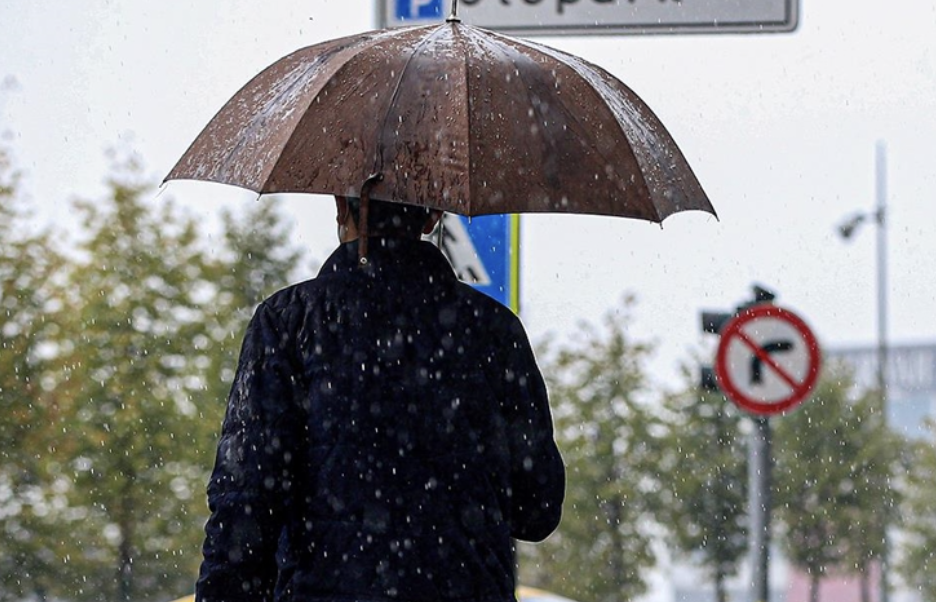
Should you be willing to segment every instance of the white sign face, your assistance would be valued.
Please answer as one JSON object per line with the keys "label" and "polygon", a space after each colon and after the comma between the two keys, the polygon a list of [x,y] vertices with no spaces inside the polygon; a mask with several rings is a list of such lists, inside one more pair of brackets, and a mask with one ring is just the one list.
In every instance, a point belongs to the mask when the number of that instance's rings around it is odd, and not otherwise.
{"label": "white sign face", "polygon": [[[460,280],[469,284],[486,286],[491,284],[491,278],[479,256],[478,251],[463,221],[453,214],[444,214],[442,220],[442,230],[441,249],[448,258]],[[436,234],[428,236],[431,240]]]}
{"label": "white sign face", "polygon": [[716,359],[716,374],[721,388],[736,404],[753,413],[765,415],[785,411],[800,403],[811,391],[818,377],[819,351],[815,337],[803,321],[791,312],[772,305],[754,306],[733,320],[723,329]]}
{"label": "white sign face", "polygon": [[[573,35],[623,33],[691,33],[786,32],[795,30],[798,23],[798,0],[458,0],[457,15],[465,24],[510,33],[531,35],[544,34],[562,34]],[[426,24],[442,21],[451,13],[451,0],[376,0],[381,27]]]}

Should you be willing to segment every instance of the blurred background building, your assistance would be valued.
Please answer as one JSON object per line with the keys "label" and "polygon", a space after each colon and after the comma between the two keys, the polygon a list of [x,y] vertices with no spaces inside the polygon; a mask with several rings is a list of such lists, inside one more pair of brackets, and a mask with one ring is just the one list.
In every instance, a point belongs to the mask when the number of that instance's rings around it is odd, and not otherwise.
{"label": "blurred background building", "polygon": [[[896,433],[908,437],[917,438],[927,435],[926,421],[936,419],[936,343],[890,345],[888,349],[887,376],[888,420],[891,427]],[[828,361],[842,361],[853,369],[856,384],[861,388],[872,389],[876,387],[878,350],[876,346],[835,348],[824,351]]]}

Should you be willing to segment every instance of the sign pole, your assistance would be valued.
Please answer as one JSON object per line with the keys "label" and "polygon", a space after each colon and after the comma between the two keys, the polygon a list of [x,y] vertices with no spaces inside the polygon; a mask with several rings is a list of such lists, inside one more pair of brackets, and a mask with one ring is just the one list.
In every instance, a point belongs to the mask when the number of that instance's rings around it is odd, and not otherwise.
{"label": "sign pole", "polygon": [[751,563],[751,589],[750,602],[770,602],[769,581],[772,502],[772,478],[773,460],[769,416],[792,410],[808,396],[817,382],[820,362],[819,346],[815,336],[802,319],[792,312],[769,303],[755,303],[740,307],[738,314],[718,329],[721,337],[716,355],[715,372],[719,388],[742,409],[750,413],[753,425],[749,443],[748,481],[749,489],[749,547]]}
{"label": "sign pole", "polygon": [[[881,416],[885,429],[888,429],[887,376],[888,350],[887,339],[887,271],[886,250],[887,246],[886,209],[887,190],[886,185],[886,149],[883,141],[878,141],[876,148],[876,195],[877,207],[876,211],[877,233],[877,311],[878,342],[877,359],[877,383],[881,407]],[[890,522],[891,508],[886,500],[882,512],[884,523],[883,544],[880,561],[880,602],[889,602],[890,543],[887,531]]]}
{"label": "sign pole", "polygon": [[520,247],[521,225],[519,214],[511,214],[510,218],[509,253],[509,271],[508,284],[510,293],[509,300],[509,306],[515,314],[520,315]]}
{"label": "sign pole", "polygon": [[755,427],[751,434],[749,449],[749,483],[750,549],[752,566],[751,593],[751,602],[769,602],[769,551],[771,540],[772,497],[771,495],[773,462],[771,444],[771,427],[767,416],[752,416],[752,421]]}

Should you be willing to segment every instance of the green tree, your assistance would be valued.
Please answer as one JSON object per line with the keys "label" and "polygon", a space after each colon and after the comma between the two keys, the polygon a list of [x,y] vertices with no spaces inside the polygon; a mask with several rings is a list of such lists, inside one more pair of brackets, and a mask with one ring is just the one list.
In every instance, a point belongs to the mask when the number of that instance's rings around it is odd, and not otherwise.
{"label": "green tree", "polygon": [[[192,449],[206,476],[195,494],[199,500],[207,499],[204,486],[213,466],[217,441],[226,406],[227,396],[233,380],[244,331],[255,307],[265,298],[290,282],[303,255],[302,251],[289,243],[290,226],[282,216],[280,204],[275,197],[242,208],[237,212],[223,210],[221,216],[223,245],[212,259],[206,275],[210,282],[210,309],[204,313],[205,329],[197,338],[190,355],[204,370],[206,385],[198,405],[199,428],[192,435]],[[207,506],[204,510],[207,519]]]}
{"label": "green tree", "polygon": [[259,300],[288,283],[302,253],[287,243],[289,230],[274,199],[223,215],[220,250],[171,201],[156,203],[152,186],[133,159],[116,157],[107,196],[95,202],[79,201],[74,206],[82,219],[80,237],[65,260],[54,252],[50,233],[31,236],[15,190],[18,178],[0,152],[0,399],[3,403],[0,430],[0,599],[163,600],[191,591],[199,561],[206,511],[204,486],[213,463],[216,440],[244,326]]}
{"label": "green tree", "polygon": [[214,428],[220,427],[227,393],[233,379],[242,335],[254,309],[263,299],[289,283],[296,274],[304,253],[289,243],[291,228],[282,216],[280,202],[274,197],[247,207],[237,213],[227,210],[222,212],[222,237],[224,244],[218,256],[214,257],[209,276],[213,287],[213,309],[206,317],[211,344],[205,351],[210,362],[208,370],[209,389],[207,394],[215,411],[204,416]]}
{"label": "green tree", "polygon": [[659,487],[654,437],[661,429],[659,421],[648,408],[649,389],[643,364],[651,351],[650,345],[633,341],[627,333],[633,301],[627,298],[619,309],[607,313],[600,330],[583,323],[579,336],[559,351],[544,366],[553,406],[557,438],[567,466],[567,485],[563,519],[558,531],[540,546],[522,546],[521,578],[524,582],[554,590],[582,600],[613,602],[632,599],[645,591],[644,571],[656,562],[651,544],[655,530],[653,519]]}
{"label": "green tree", "polygon": [[64,570],[56,596],[77,600],[160,600],[189,589],[197,564],[203,503],[204,462],[195,452],[201,422],[197,410],[206,386],[201,358],[194,352],[205,338],[205,307],[209,305],[211,288],[206,279],[208,268],[194,221],[181,215],[169,201],[157,206],[145,192],[153,189],[133,159],[119,159],[108,181],[109,195],[96,202],[76,202],[84,233],[68,275],[68,297],[58,317],[59,372],[54,392],[62,409],[60,443],[55,452],[73,520],[68,527],[69,540],[62,548]]}
{"label": "green tree", "polygon": [[886,511],[896,500],[889,483],[894,464],[899,458],[899,446],[882,421],[876,394],[872,391],[854,400],[849,397],[854,388],[852,375],[842,367],[834,365],[826,368],[812,396],[794,411],[776,420],[776,500],[778,515],[784,526],[783,543],[791,561],[810,576],[810,601],[817,602],[820,579],[832,570],[859,572],[864,582],[863,595],[868,597],[867,575],[870,561],[880,557]]}
{"label": "green tree", "polygon": [[45,391],[45,376],[50,358],[48,345],[56,326],[45,314],[56,301],[56,282],[62,261],[54,249],[50,231],[34,233],[26,204],[18,195],[19,174],[13,171],[8,153],[0,147],[0,442],[0,554],[0,600],[45,599],[51,577],[57,567],[51,538],[55,533],[58,499],[49,482],[44,450],[52,435],[50,425],[57,414]]}
{"label": "green tree", "polygon": [[930,437],[912,442],[910,457],[912,461],[908,463],[909,469],[905,489],[906,493],[902,515],[907,517],[903,525],[904,539],[899,569],[907,583],[921,593],[925,601],[936,601],[936,477],[936,423],[930,422]]}
{"label": "green tree", "polygon": [[854,490],[853,503],[846,508],[845,531],[842,538],[845,545],[845,563],[847,571],[857,573],[861,582],[861,602],[871,602],[871,569],[874,563],[881,560],[885,552],[885,536],[889,526],[898,528],[901,521],[896,509],[901,502],[901,492],[894,484],[893,478],[905,456],[906,441],[888,428],[881,418],[879,392],[867,391],[851,403],[847,430],[857,452],[848,464],[850,485]]}
{"label": "green tree", "polygon": [[[667,411],[666,434],[662,439],[660,468],[665,482],[663,491],[666,497],[660,509],[660,523],[667,525],[671,539],[675,546],[707,570],[714,583],[718,602],[727,602],[726,578],[736,574],[747,547],[747,441],[742,431],[743,414],[720,393],[706,392],[694,384],[689,384],[683,391],[665,396],[664,405]],[[684,373],[685,382],[692,383],[693,378],[687,368]]]}

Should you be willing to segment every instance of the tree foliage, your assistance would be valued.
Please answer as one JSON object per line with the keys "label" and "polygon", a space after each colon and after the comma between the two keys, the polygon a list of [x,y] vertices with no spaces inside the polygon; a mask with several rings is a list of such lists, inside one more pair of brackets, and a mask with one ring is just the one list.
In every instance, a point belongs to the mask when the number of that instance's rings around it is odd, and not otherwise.
{"label": "tree foliage", "polygon": [[[743,417],[740,411],[720,393],[707,392],[690,383],[683,391],[665,396],[664,406],[668,411],[665,436],[661,442],[661,471],[666,476],[663,491],[667,496],[661,507],[661,522],[667,526],[674,546],[707,570],[715,586],[717,601],[727,601],[726,578],[736,574],[747,548],[747,439],[742,430]],[[687,383],[693,379],[687,369],[684,373]]]}
{"label": "tree foliage", "polygon": [[46,315],[57,303],[56,281],[61,267],[61,259],[52,247],[50,231],[32,232],[26,205],[18,192],[19,175],[13,171],[7,152],[0,147],[0,413],[0,567],[0,600],[17,600],[24,596],[43,597],[54,579],[57,566],[54,549],[61,501],[54,488],[45,486],[49,481],[48,462],[43,450],[51,434],[49,424],[55,420],[57,409],[51,402],[45,376],[49,368],[49,344],[58,326]]}
{"label": "tree foliage", "polygon": [[116,156],[105,197],[92,201],[77,201],[74,206],[81,219],[79,238],[63,260],[53,250],[48,235],[29,237],[21,224],[26,218],[14,209],[16,178],[0,163],[0,273],[3,295],[0,299],[0,385],[5,409],[0,424],[5,445],[0,454],[0,600],[165,600],[192,591],[207,512],[204,493],[240,336],[251,310],[262,297],[285,284],[298,254],[286,244],[287,231],[274,203],[265,202],[237,216],[229,212],[222,217],[222,250],[213,248],[201,226],[168,201],[155,200],[154,188],[132,157]]}
{"label": "tree foliage", "polygon": [[580,336],[562,348],[544,366],[553,405],[557,439],[567,466],[567,485],[562,524],[556,532],[542,545],[522,547],[521,580],[580,599],[598,602],[614,602],[632,599],[646,590],[645,571],[655,563],[652,545],[658,485],[654,437],[660,433],[659,421],[646,405],[649,387],[643,365],[651,349],[647,344],[633,341],[627,332],[633,301],[627,299],[620,308],[607,314],[600,330],[582,324]]}
{"label": "tree foliage", "polygon": [[224,244],[218,256],[214,257],[208,276],[211,283],[211,309],[205,312],[206,333],[211,343],[204,358],[208,383],[208,407],[203,407],[203,419],[215,428],[220,428],[227,394],[233,379],[242,335],[252,311],[262,300],[294,278],[302,253],[288,244],[290,229],[281,216],[278,203],[273,199],[266,199],[238,214],[225,210],[221,214],[223,228],[222,237]]}
{"label": "tree foliage", "polygon": [[[300,254],[286,243],[289,233],[274,202],[266,200],[240,213],[222,215],[221,249],[211,246],[201,227],[171,203],[153,199],[152,187],[133,160],[117,160],[104,198],[77,203],[81,237],[66,255],[51,231],[35,231],[6,154],[0,151],[0,464],[0,602],[28,600],[166,600],[192,590],[206,515],[204,489],[243,330],[256,303],[292,279]],[[716,582],[733,573],[745,546],[746,457],[739,436],[739,414],[718,395],[699,395],[693,386],[666,397],[659,407],[643,366],[652,348],[627,334],[633,303],[628,299],[597,327],[584,325],[576,338],[544,353],[543,367],[550,388],[557,435],[569,472],[563,524],[545,544],[521,547],[521,580],[591,602],[616,602],[634,598],[646,590],[645,571],[654,564],[653,542],[667,525],[671,541],[711,571]],[[855,396],[850,375],[836,368],[826,371],[815,394],[797,410],[775,420],[776,508],[788,557],[816,580],[833,569],[866,575],[882,553],[885,523],[897,521],[895,483],[907,486],[903,526],[908,534],[900,565],[909,583],[936,600],[932,553],[936,546],[936,454],[930,440],[916,445],[907,482],[891,480],[903,446],[884,426],[876,392]]]}
{"label": "tree foliage", "polygon": [[199,366],[199,349],[205,349],[204,319],[207,264],[194,220],[182,217],[170,202],[154,208],[145,201],[149,185],[132,159],[119,162],[108,180],[109,194],[101,200],[76,202],[85,238],[77,246],[78,259],[69,268],[67,284],[68,296],[60,316],[59,365],[55,394],[62,411],[61,442],[55,449],[63,478],[68,478],[67,499],[76,520],[71,530],[73,545],[66,547],[71,589],[61,594],[74,600],[109,599],[116,600],[147,599],[191,581],[196,561],[203,504],[201,493],[205,465],[192,455],[205,429],[197,411],[207,384]]}
{"label": "tree foliage", "polygon": [[936,600],[936,423],[930,422],[929,427],[929,438],[913,442],[910,455],[912,460],[909,464],[906,486],[907,493],[902,514],[913,519],[904,521],[905,538],[901,547],[900,571],[908,584],[921,593],[923,600]]}
{"label": "tree foliage", "polygon": [[776,502],[778,514],[784,526],[783,543],[791,562],[809,575],[811,580],[811,600],[818,600],[818,581],[831,571],[856,572],[863,576],[865,596],[868,595],[867,577],[871,561],[880,558],[884,540],[885,517],[894,515],[890,510],[896,502],[896,493],[891,484],[891,475],[900,456],[900,442],[889,433],[881,416],[876,392],[869,392],[852,400],[853,380],[849,372],[838,365],[826,368],[813,395],[794,411],[776,420]]}

